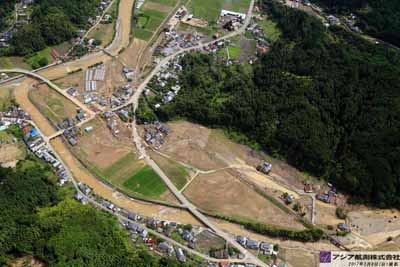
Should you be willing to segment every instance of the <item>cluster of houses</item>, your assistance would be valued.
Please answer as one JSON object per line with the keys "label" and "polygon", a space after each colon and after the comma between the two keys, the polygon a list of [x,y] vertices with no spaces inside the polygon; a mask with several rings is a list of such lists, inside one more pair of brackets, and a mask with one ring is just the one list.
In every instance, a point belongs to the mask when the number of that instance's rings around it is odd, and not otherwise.
{"label": "cluster of houses", "polygon": [[245,248],[253,250],[259,250],[262,254],[267,256],[276,255],[278,254],[278,252],[274,250],[274,245],[270,243],[266,242],[259,242],[250,238],[242,236],[237,236],[237,238],[236,239],[239,244]]}
{"label": "cluster of houses", "polygon": [[130,99],[134,92],[134,91],[133,87],[129,84],[124,85],[126,86],[119,87],[115,89],[112,96],[111,95],[110,103],[111,107],[117,107],[125,103]]}
{"label": "cluster of houses", "polygon": [[0,33],[0,48],[6,48],[10,46],[9,42],[15,32],[19,30],[24,25],[29,23],[31,18],[30,17],[27,11],[28,10],[28,6],[32,4],[35,0],[22,0],[20,4],[19,2],[16,6],[15,22],[14,23],[6,32],[2,33]]}
{"label": "cluster of houses", "polygon": [[44,160],[53,166],[57,175],[60,179],[59,182],[61,186],[68,181],[70,177],[64,166],[60,160],[59,160],[40,134],[38,130],[27,121],[30,120],[30,116],[21,109],[17,107],[12,107],[9,111],[0,113],[0,130],[7,129],[10,125],[14,124],[19,126],[22,131],[23,135],[23,139],[27,146],[30,151],[40,158]]}
{"label": "cluster of houses", "polygon": [[266,53],[269,49],[270,45],[268,41],[266,40],[266,36],[264,31],[263,28],[256,23],[254,23],[249,26],[248,26],[246,30],[252,33],[256,40],[256,46],[258,54],[262,54]]}
{"label": "cluster of houses", "polygon": [[359,33],[361,33],[361,29],[356,25],[357,23],[357,16],[355,14],[351,13],[350,14],[350,15],[345,18],[345,22],[348,27],[353,31]]}
{"label": "cluster of houses", "polygon": [[189,48],[200,44],[200,41],[204,39],[205,35],[196,31],[185,33],[178,32],[174,29],[170,29],[170,30],[165,32],[166,37],[164,42],[158,46],[155,50],[156,54],[160,54],[166,57],[171,55],[178,51],[182,48]]}
{"label": "cluster of houses", "polygon": [[158,121],[153,122],[155,123],[149,124],[145,124],[145,131],[144,138],[147,144],[153,147],[157,150],[160,149],[163,144],[165,144],[165,137],[172,131],[169,127],[164,124],[163,124]]}
{"label": "cluster of houses", "polygon": [[118,127],[118,115],[113,112],[109,111],[103,113],[103,116],[106,120],[107,126],[110,130],[112,134],[117,138],[120,132],[120,131]]}
{"label": "cluster of houses", "polygon": [[[182,71],[182,66],[178,63],[182,55],[180,55],[166,66],[164,66],[162,70],[156,74],[149,86],[152,89],[162,94],[162,103],[166,104],[170,103],[178,94],[181,89],[178,78],[178,72]],[[150,94],[150,90],[151,89],[147,88],[144,92],[146,96]],[[156,103],[154,107],[156,109],[160,107],[161,103]]]}

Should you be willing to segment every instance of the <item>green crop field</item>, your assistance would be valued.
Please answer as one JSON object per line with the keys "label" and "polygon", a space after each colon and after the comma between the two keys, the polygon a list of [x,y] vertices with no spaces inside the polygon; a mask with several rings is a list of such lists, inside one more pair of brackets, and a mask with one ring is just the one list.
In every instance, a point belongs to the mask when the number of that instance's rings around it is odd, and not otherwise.
{"label": "green crop field", "polygon": [[237,12],[247,13],[248,8],[251,0],[191,0],[189,3],[189,8],[196,18],[197,17],[202,18],[207,20],[211,23],[217,21],[221,11],[223,9],[229,10]]}
{"label": "green crop field", "polygon": [[158,175],[148,166],[145,166],[130,178],[123,183],[123,186],[137,193],[141,194],[145,196],[157,198],[162,194],[168,190],[166,186]]}
{"label": "green crop field", "polygon": [[175,186],[179,189],[182,189],[187,182],[189,178],[189,170],[177,163],[156,153],[152,152],[150,154],[151,158],[155,161],[171,180]]}
{"label": "green crop field", "polygon": [[230,57],[230,58],[234,60],[238,58],[241,50],[240,47],[236,46],[237,47],[229,46],[228,49]]}

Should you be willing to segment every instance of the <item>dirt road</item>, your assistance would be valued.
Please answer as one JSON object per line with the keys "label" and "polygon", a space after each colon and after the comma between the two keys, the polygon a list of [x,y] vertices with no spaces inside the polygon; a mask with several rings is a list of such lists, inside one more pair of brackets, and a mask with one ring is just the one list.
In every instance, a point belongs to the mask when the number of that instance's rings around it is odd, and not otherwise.
{"label": "dirt road", "polygon": [[32,79],[27,78],[15,87],[14,92],[14,97],[17,102],[27,113],[31,115],[32,119],[39,125],[41,130],[44,134],[49,135],[54,134],[55,130],[48,121],[31,102],[28,97],[28,93],[30,88],[36,81]]}

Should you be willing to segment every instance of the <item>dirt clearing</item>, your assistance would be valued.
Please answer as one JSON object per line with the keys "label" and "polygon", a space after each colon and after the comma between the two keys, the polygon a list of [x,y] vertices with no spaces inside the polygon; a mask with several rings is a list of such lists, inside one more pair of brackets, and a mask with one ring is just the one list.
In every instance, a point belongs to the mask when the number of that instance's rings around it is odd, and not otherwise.
{"label": "dirt clearing", "polygon": [[70,101],[66,98],[57,92],[50,88],[45,84],[41,84],[32,88],[29,93],[29,97],[35,105],[39,108],[40,112],[44,115],[51,121],[53,125],[56,125],[62,121],[67,118],[74,118],[77,112],[77,106]]}
{"label": "dirt clearing", "polygon": [[292,216],[287,214],[266,199],[255,192],[226,171],[221,171],[216,173],[204,175],[199,175],[189,186],[184,193],[192,202],[202,209],[212,213],[239,218],[243,218],[268,224],[295,229],[304,229],[304,226],[297,222]]}
{"label": "dirt clearing", "polygon": [[400,234],[400,212],[396,210],[369,210],[365,211],[361,211],[359,212],[355,211],[348,213],[348,222],[352,229],[354,231],[362,236],[366,240],[373,245],[376,245],[385,241],[389,237],[394,237]]}
{"label": "dirt clearing", "polygon": [[78,145],[72,149],[78,153],[78,156],[101,170],[105,170],[121,159],[133,150],[133,146],[128,133],[127,135],[121,134],[119,138],[114,137],[102,119],[96,117],[95,121],[89,122],[85,126],[91,126],[95,128],[90,133],[86,133],[78,139]]}

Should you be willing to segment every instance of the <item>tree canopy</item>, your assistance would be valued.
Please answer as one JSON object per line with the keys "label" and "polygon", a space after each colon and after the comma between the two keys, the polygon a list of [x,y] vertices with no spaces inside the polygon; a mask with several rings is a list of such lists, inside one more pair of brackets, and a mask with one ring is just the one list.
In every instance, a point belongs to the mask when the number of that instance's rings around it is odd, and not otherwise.
{"label": "tree canopy", "polygon": [[322,0],[317,0],[317,2],[322,4],[334,12],[353,12],[360,16],[360,26],[368,33],[376,37],[400,47],[400,2],[396,0]]}
{"label": "tree canopy", "polygon": [[99,211],[88,205],[83,205],[66,196],[55,183],[56,178],[49,165],[32,158],[20,162],[15,170],[0,168],[0,265],[4,266],[15,257],[30,255],[43,262],[50,267],[107,267],[111,266],[128,267],[150,266],[155,267],[164,267],[187,266],[179,264],[175,259],[162,258],[151,255],[145,248],[134,248],[129,242],[127,232],[122,229],[115,217],[108,213]]}
{"label": "tree canopy", "polygon": [[30,54],[51,45],[56,45],[71,39],[76,33],[79,28],[84,28],[88,22],[89,17],[94,17],[96,14],[96,9],[101,0],[70,0],[66,1],[48,0],[38,0],[33,3],[33,11],[31,17],[31,21],[15,33],[11,41],[12,47],[4,51],[10,54],[23,55]]}
{"label": "tree canopy", "polygon": [[[284,156],[288,162],[301,169],[328,180],[352,196],[351,201],[374,204],[381,207],[396,206],[400,204],[400,65],[400,57],[396,52],[375,45],[339,28],[325,29],[317,19],[299,11],[264,1],[264,9],[275,19],[283,34],[267,54],[261,57],[251,68],[240,65],[228,66],[214,59],[212,55],[190,54],[182,59],[183,70],[180,76],[181,92],[171,103],[154,110],[160,119],[167,120],[182,117],[210,126],[228,128],[244,134],[249,138],[256,141],[270,154]],[[156,98],[151,106],[161,100]]]}

